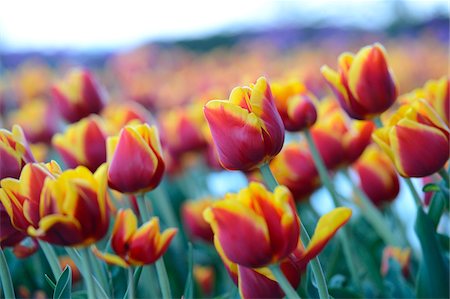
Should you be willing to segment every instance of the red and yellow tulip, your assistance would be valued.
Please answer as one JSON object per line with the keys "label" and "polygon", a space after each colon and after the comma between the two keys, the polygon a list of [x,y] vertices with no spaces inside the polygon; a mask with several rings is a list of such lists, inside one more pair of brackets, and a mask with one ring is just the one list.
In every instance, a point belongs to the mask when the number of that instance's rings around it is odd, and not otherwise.
{"label": "red and yellow tulip", "polygon": [[208,198],[197,200],[193,200],[185,201],[182,206],[181,210],[181,214],[184,226],[188,234],[194,239],[198,239],[202,240],[206,242],[212,242],[214,235],[210,225],[203,217],[204,210],[211,206],[214,202],[212,199]]}
{"label": "red and yellow tulip", "polygon": [[381,206],[382,203],[393,201],[397,196],[399,192],[399,180],[394,166],[387,155],[375,145],[371,145],[364,153],[359,160],[354,163],[353,167],[356,171],[359,177],[361,188],[364,192],[376,206]]}
{"label": "red and yellow tulip", "polygon": [[30,236],[40,239],[52,244],[66,246],[87,246],[103,238],[107,232],[109,224],[109,213],[107,193],[107,178],[106,174],[107,168],[105,163],[93,174],[85,166],[80,166],[75,169],[66,170],[60,175],[54,179],[46,179],[43,186],[38,213],[39,222],[37,228],[29,226],[27,231]]}
{"label": "red and yellow tulip", "polygon": [[104,103],[101,93],[90,72],[79,69],[74,69],[62,80],[53,85],[51,89],[53,98],[63,118],[72,123],[78,121],[83,118],[88,116],[93,113],[99,113],[103,107]]}
{"label": "red and yellow tulip", "polygon": [[210,224],[214,234],[215,242],[219,244],[227,258],[234,263],[248,267],[262,267],[281,260],[288,256],[296,248],[299,237],[299,219],[296,212],[292,195],[286,187],[278,186],[273,193],[267,190],[261,183],[251,183],[247,188],[243,189],[237,194],[227,194],[224,199],[215,203],[204,211],[204,218]]}
{"label": "red and yellow tulip", "polygon": [[56,134],[51,141],[54,147],[60,155],[65,163],[70,168],[74,168],[80,165],[85,166],[91,171],[95,171],[100,165],[106,161],[106,133],[104,129],[102,120],[97,115],[92,115],[70,125],[63,134]]}
{"label": "red and yellow tulip", "polygon": [[270,87],[265,78],[261,76],[255,84],[248,87],[237,87],[232,90],[229,100],[213,100],[208,102],[204,108],[204,113],[213,137],[222,166],[227,169],[234,170],[249,170],[258,166],[270,160],[281,150],[284,140],[284,126],[273,99]]}
{"label": "red and yellow tulip", "polygon": [[389,269],[389,260],[394,259],[400,266],[404,277],[409,277],[409,267],[411,255],[411,249],[407,248],[403,249],[397,247],[389,246],[383,250],[383,254],[381,266],[381,272],[384,276],[388,273]]}
{"label": "red and yellow tulip", "polygon": [[[10,218],[2,202],[0,200],[0,246],[1,248],[14,246],[20,243],[27,235],[19,230],[13,226]],[[4,190],[0,189],[0,198],[4,196]]]}
{"label": "red and yellow tulip", "polygon": [[108,182],[110,187],[123,193],[134,193],[145,192],[154,189],[160,182],[164,173],[165,165],[162,156],[160,143],[156,127],[145,124],[138,124],[136,125],[128,125],[120,131],[119,136],[113,137],[109,137],[107,141],[107,153],[109,166],[108,173]]}
{"label": "red and yellow tulip", "polygon": [[214,289],[215,275],[214,268],[209,266],[205,266],[195,265],[193,268],[193,275],[195,280],[199,286],[204,296],[208,296],[212,295]]}
{"label": "red and yellow tulip", "polygon": [[29,146],[22,129],[19,125],[14,125],[11,132],[5,129],[0,129],[0,179],[9,177],[14,178],[18,178],[20,175],[22,169],[26,163],[34,162],[35,160],[30,150]]}
{"label": "red and yellow tulip", "polygon": [[388,109],[394,102],[397,96],[397,85],[388,64],[386,51],[381,44],[377,43],[361,48],[356,55],[346,52],[340,55],[338,59],[338,71],[333,70],[327,66],[323,66],[320,70],[339,101],[344,110],[353,118],[362,120],[369,119],[382,113]]}
{"label": "red and yellow tulip", "polygon": [[424,177],[433,174],[442,168],[448,160],[449,156],[449,129],[447,126],[429,104],[424,100],[420,99],[408,104],[404,105],[399,108],[396,113],[392,115],[386,126],[375,131],[372,136],[374,140],[388,155],[394,163],[397,170],[402,177]]}
{"label": "red and yellow tulip", "polygon": [[101,112],[101,116],[104,120],[105,125],[108,135],[115,135],[119,133],[121,129],[132,122],[137,123],[153,123],[153,118],[150,112],[145,108],[136,102],[126,101],[128,102],[115,102],[109,103],[105,106]]}
{"label": "red and yellow tulip", "polygon": [[94,248],[94,253],[100,258],[111,264],[114,264],[123,267],[147,265],[153,263],[159,259],[166,251],[178,229],[172,228],[167,229],[160,234],[159,222],[158,218],[154,217],[139,228],[137,225],[137,218],[131,209],[127,209],[118,211],[115,224],[113,229],[111,241],[111,246],[115,254],[103,253]]}
{"label": "red and yellow tulip", "polygon": [[311,154],[305,144],[292,143],[285,146],[279,154],[270,162],[270,167],[279,184],[286,186],[291,192],[296,200],[300,201],[309,197],[321,184],[320,179]]}

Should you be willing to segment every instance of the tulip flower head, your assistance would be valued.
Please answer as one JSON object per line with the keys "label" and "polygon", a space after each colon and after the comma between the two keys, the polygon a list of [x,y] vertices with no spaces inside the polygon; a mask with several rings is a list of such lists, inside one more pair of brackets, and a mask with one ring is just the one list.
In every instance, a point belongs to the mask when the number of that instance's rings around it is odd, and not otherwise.
{"label": "tulip flower head", "polygon": [[93,113],[99,113],[103,106],[104,102],[101,93],[94,80],[91,74],[85,70],[75,69],[68,74],[65,79],[58,82],[53,86],[51,91],[57,107],[64,118],[69,122],[75,122]]}
{"label": "tulip flower head", "polygon": [[122,128],[132,122],[139,123],[153,123],[153,118],[150,112],[145,108],[136,102],[126,101],[128,102],[116,102],[108,103],[101,112],[101,116],[104,120],[106,129],[109,135],[115,135],[119,133]]}
{"label": "tulip flower head", "polygon": [[397,96],[397,85],[388,64],[386,51],[381,44],[375,43],[376,44],[364,47],[355,55],[347,52],[340,55],[338,59],[339,70],[335,71],[327,66],[323,66],[320,70],[339,101],[343,109],[353,118],[362,120],[369,119],[382,113],[388,109],[394,102]]}
{"label": "tulip flower head", "polygon": [[191,200],[184,202],[181,209],[181,213],[185,229],[189,234],[193,238],[202,240],[206,242],[213,242],[213,232],[208,222],[207,223],[203,217],[204,210],[211,206],[214,201],[208,197],[204,199],[196,200]]}
{"label": "tulip flower head", "polygon": [[204,218],[210,224],[214,234],[215,243],[219,243],[228,259],[234,263],[249,267],[261,267],[282,260],[296,248],[299,237],[299,219],[296,212],[292,195],[286,187],[282,186],[277,187],[273,193],[269,191],[261,184],[252,182],[247,188],[243,189],[237,194],[227,194],[224,200],[218,201],[204,211]]}
{"label": "tulip flower head", "polygon": [[136,125],[128,125],[120,131],[119,136],[113,137],[109,137],[107,141],[107,154],[109,166],[108,173],[108,182],[110,187],[122,193],[140,193],[149,191],[155,188],[160,182],[164,173],[165,165],[162,157],[162,153],[157,128],[146,124],[138,124]]}
{"label": "tulip flower head", "polygon": [[450,132],[447,126],[428,103],[425,100],[419,99],[410,104],[403,105],[391,117],[386,127],[378,129],[372,135],[373,139],[388,155],[394,163],[397,170],[402,177],[424,177],[432,174],[443,168],[449,157],[449,136]]}
{"label": "tulip flower head", "polygon": [[52,142],[53,145],[62,158],[66,165],[70,168],[74,168],[80,165],[85,166],[91,171],[95,171],[100,165],[106,161],[106,133],[103,128],[101,119],[95,115],[90,116],[70,125],[64,133],[65,134],[57,134],[53,137]]}
{"label": "tulip flower head", "polygon": [[14,125],[11,132],[5,129],[0,129],[0,179],[9,177],[14,178],[18,178],[20,175],[22,169],[26,163],[34,162],[35,160],[30,150],[29,146],[22,129],[19,125]]}
{"label": "tulip flower head", "polygon": [[394,259],[400,266],[404,277],[409,277],[409,268],[411,253],[411,249],[407,248],[408,249],[402,249],[397,247],[389,246],[383,250],[383,254],[381,268],[381,272],[383,276],[387,275],[389,268],[389,260]]}
{"label": "tulip flower head", "polygon": [[65,171],[53,180],[46,178],[42,191],[39,209],[39,223],[37,228],[30,226],[27,231],[29,235],[40,239],[52,244],[64,246],[87,246],[98,241],[106,235],[109,225],[109,210],[107,202],[107,178],[106,173],[107,167],[104,163],[93,175],[85,166],[80,166],[75,169],[70,169]]}
{"label": "tulip flower head", "polygon": [[[20,243],[26,236],[26,234],[20,231],[12,225],[10,218],[2,202],[0,200],[0,247],[2,248],[7,247],[14,246]],[[4,190],[0,189],[0,197],[4,197]]]}
{"label": "tulip flower head", "polygon": [[137,226],[137,218],[131,209],[127,209],[118,211],[115,224],[113,229],[111,241],[111,246],[115,254],[103,253],[94,248],[94,253],[100,258],[111,264],[114,264],[123,267],[148,265],[156,262],[166,251],[177,231],[175,228],[170,228],[161,233],[160,231],[158,218],[154,217],[139,228]]}
{"label": "tulip flower head", "polygon": [[213,137],[219,157],[220,162],[224,168],[231,170],[248,170],[255,168],[271,159],[280,152],[284,141],[284,125],[274,103],[270,87],[265,78],[261,76],[255,84],[248,87],[237,87],[232,90],[229,100],[213,100],[208,102],[204,108],[204,113]]}

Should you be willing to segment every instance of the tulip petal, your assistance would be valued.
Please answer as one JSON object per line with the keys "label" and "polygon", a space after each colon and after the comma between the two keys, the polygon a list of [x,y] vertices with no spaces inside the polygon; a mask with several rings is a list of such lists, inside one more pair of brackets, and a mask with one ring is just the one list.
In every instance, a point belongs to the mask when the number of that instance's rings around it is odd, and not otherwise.
{"label": "tulip petal", "polygon": [[100,258],[101,259],[109,264],[117,265],[118,266],[125,268],[129,267],[129,264],[123,259],[120,256],[108,253],[104,253],[100,252],[95,246],[92,249],[92,251],[96,257]]}

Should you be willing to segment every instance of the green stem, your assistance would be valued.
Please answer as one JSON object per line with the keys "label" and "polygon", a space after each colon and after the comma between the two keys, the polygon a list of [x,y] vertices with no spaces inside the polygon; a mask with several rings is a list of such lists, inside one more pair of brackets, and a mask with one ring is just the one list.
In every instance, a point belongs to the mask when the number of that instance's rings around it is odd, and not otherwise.
{"label": "green stem", "polygon": [[91,250],[87,250],[87,251],[89,255],[89,259],[92,266],[93,264],[93,268],[96,279],[97,278],[100,285],[103,289],[104,290],[109,290],[108,285],[109,285],[106,272],[104,268],[103,269],[103,265],[100,261],[100,259],[94,257],[92,252]]}
{"label": "green stem", "polygon": [[[161,291],[163,298],[172,298],[171,293],[169,281],[163,258],[162,257],[156,261],[156,268]],[[141,214],[141,218],[143,222],[150,220],[150,213],[145,202],[145,195],[141,194],[137,199],[139,210]]]}
{"label": "green stem", "polygon": [[[140,266],[136,268],[132,277],[132,285],[129,283],[126,291],[123,298],[126,298],[132,296],[129,294],[131,291],[131,287],[133,287],[133,299],[135,296],[136,290],[143,270],[143,266]],[[131,274],[129,272],[128,275],[130,275]],[[129,270],[131,267],[127,270],[129,271]],[[128,277],[130,280],[130,276]],[[150,284],[150,281],[149,282]]]}
{"label": "green stem", "polygon": [[415,202],[417,207],[422,207],[422,202],[419,195],[416,190],[410,178],[403,178],[403,179],[407,185]]}
{"label": "green stem", "polygon": [[[319,173],[320,178],[323,184],[326,188],[330,194],[334,204],[337,208],[339,206],[339,202],[337,193],[332,183],[324,163],[321,157],[309,130],[305,130],[304,133],[311,153],[316,167]],[[349,233],[346,225],[341,228],[341,232],[338,236],[341,243],[346,261],[348,267],[354,283],[358,291],[362,290],[361,289],[359,283],[358,275],[356,269],[352,256],[350,245],[348,238]]]}
{"label": "green stem", "polygon": [[449,184],[449,175],[445,169],[446,168],[443,168],[438,171],[439,174],[446,183],[447,187]]}
{"label": "green stem", "polygon": [[133,278],[133,267],[130,266],[128,269],[128,290],[126,291],[130,291],[128,293],[128,298],[130,299],[134,299],[135,297],[134,276]]}
{"label": "green stem", "polygon": [[98,298],[96,294],[94,282],[92,275],[92,271],[91,266],[89,259],[89,255],[88,248],[81,248],[83,249],[79,250],[81,257],[81,262],[82,266],[84,269],[84,278],[86,283],[88,294],[88,298],[90,299],[94,299]]}
{"label": "green stem", "polygon": [[14,288],[13,285],[8,265],[2,248],[0,246],[0,277],[5,297],[6,298],[15,298]]}
{"label": "green stem", "polygon": [[367,196],[361,188],[354,183],[349,174],[348,169],[344,169],[344,174],[347,178],[357,195],[360,200],[361,211],[365,219],[371,224],[373,228],[383,240],[386,245],[400,246],[400,244],[394,236],[389,228],[386,224],[385,220],[381,213]]}
{"label": "green stem", "polygon": [[285,294],[286,298],[290,299],[295,298],[300,299],[300,297],[293,288],[281,270],[280,266],[277,264],[273,264],[269,266],[269,267],[273,275],[275,276],[276,280],[282,289]]}
{"label": "green stem", "polygon": [[57,255],[53,247],[49,244],[43,241],[39,241],[39,244],[50,266],[52,272],[55,279],[55,282],[59,278],[62,272],[59,262],[58,256]]}
{"label": "green stem", "polygon": [[[318,256],[311,261],[311,268],[317,282],[317,285],[320,298],[321,299],[329,298],[327,286],[324,274],[321,267],[320,262]],[[275,187],[279,185],[272,173],[268,164],[263,164],[260,168],[261,173],[266,183],[271,191],[274,191]],[[300,219],[300,225],[301,231],[300,238],[301,236],[301,241],[305,247],[309,244],[310,238],[303,224]],[[289,299],[288,293],[286,294]],[[284,288],[282,289],[286,292]]]}

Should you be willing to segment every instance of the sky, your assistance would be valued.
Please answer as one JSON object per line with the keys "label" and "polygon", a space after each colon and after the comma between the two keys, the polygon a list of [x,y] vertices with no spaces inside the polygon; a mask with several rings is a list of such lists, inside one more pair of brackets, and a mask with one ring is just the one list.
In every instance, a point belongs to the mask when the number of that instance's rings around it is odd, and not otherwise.
{"label": "sky", "polygon": [[[151,1],[131,0],[80,0],[76,1],[44,0],[35,1],[27,0],[6,0],[1,4],[0,15],[0,49],[13,50],[76,49],[112,49],[135,46],[146,41],[204,37],[216,33],[244,30],[257,30],[286,23],[308,24],[320,22],[325,25],[349,25],[372,29],[382,28],[391,22],[396,16],[391,0],[316,0],[312,1],[278,0],[231,0],[227,1],[199,0],[182,1],[168,0]],[[416,18],[425,18],[437,11],[448,13],[449,5],[447,0],[405,0],[401,9],[406,10]]]}

